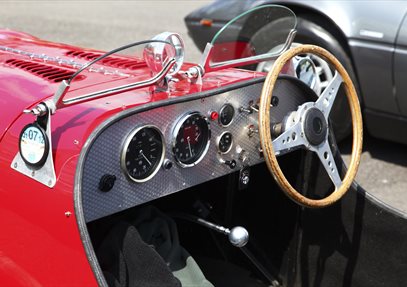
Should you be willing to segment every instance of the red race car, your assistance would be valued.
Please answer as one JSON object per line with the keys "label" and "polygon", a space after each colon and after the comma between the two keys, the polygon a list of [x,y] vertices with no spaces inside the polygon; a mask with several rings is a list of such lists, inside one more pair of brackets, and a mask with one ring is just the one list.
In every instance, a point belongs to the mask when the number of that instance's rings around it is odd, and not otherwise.
{"label": "red race car", "polygon": [[[296,17],[290,9],[276,5],[263,5],[245,12],[228,22],[207,45],[201,64],[184,63],[184,42],[177,33],[165,32],[151,39],[134,43],[106,52],[44,41],[27,34],[6,30],[0,31],[0,92],[1,96],[0,147],[0,214],[2,231],[0,235],[0,286],[310,286],[406,286],[407,217],[373,198],[354,182],[362,148],[362,120],[358,98],[350,78],[337,59],[321,47],[306,45],[289,48],[296,34]],[[347,168],[340,157],[329,116],[337,95],[346,95],[352,120],[353,135],[351,160]],[[318,80],[311,54],[326,60],[336,73],[319,96],[312,88]],[[275,61],[269,73],[246,70],[264,61]],[[270,44],[262,48],[254,39]]]}

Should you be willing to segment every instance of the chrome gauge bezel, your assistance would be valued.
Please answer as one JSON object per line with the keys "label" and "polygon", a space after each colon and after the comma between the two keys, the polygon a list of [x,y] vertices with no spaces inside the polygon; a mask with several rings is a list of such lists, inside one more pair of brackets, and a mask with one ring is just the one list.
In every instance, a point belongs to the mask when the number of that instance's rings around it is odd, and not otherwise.
{"label": "chrome gauge bezel", "polygon": [[[218,121],[219,125],[223,127],[229,127],[233,122],[236,114],[236,110],[234,106],[230,103],[225,103],[221,108],[219,112],[219,116]],[[221,119],[221,117],[222,113],[227,106],[231,106],[233,109],[233,115],[231,121],[227,124],[226,125],[222,124]]]}
{"label": "chrome gauge bezel", "polygon": [[[218,136],[216,141],[217,147],[219,154],[226,154],[230,152],[233,146],[234,142],[233,135],[232,133],[228,131],[225,131],[223,132]],[[226,134],[230,134],[232,138],[230,146],[227,150],[228,151],[222,152],[219,147],[221,138]]]}
{"label": "chrome gauge bezel", "polygon": [[[137,183],[141,183],[146,182],[155,176],[158,172],[163,163],[165,156],[166,152],[164,136],[160,129],[157,126],[153,125],[144,125],[136,128],[130,132],[126,138],[125,142],[124,142],[121,154],[121,166],[122,170],[126,176],[126,177],[132,181]],[[126,153],[131,141],[136,134],[140,131],[146,128],[150,128],[156,130],[159,134],[161,138],[162,149],[162,153],[160,159],[158,163],[151,174],[146,177],[141,179],[137,179],[130,175],[130,174],[127,169],[126,164]]]}
{"label": "chrome gauge bezel", "polygon": [[[171,147],[174,159],[177,164],[178,165],[183,168],[187,168],[195,166],[200,162],[201,162],[207,153],[209,149],[210,143],[211,133],[210,124],[207,118],[202,113],[198,112],[192,112],[184,115],[177,121],[177,123],[174,128],[172,134],[172,142]],[[177,136],[180,130],[182,125],[189,117],[194,116],[194,115],[198,115],[202,117],[205,121],[207,125],[208,129],[208,135],[206,144],[204,149],[202,153],[198,159],[192,163],[188,164],[182,162],[176,155],[173,151],[176,145],[177,141]]]}

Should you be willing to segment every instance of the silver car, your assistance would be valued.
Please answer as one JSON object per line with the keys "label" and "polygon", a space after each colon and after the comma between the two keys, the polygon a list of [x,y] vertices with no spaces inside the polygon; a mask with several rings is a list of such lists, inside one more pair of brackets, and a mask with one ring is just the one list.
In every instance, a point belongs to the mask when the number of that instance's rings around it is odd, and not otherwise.
{"label": "silver car", "polygon": [[[256,6],[268,3],[281,4],[293,10],[297,16],[297,33],[293,44],[312,43],[326,48],[340,60],[352,78],[358,90],[363,109],[364,121],[368,131],[372,136],[397,142],[407,144],[407,7],[407,1],[302,1],[296,0],[266,1],[226,1],[218,0],[189,14],[185,19],[190,34],[197,46],[201,49],[226,22],[242,12]],[[342,138],[348,134],[350,129],[350,123],[345,101],[336,103],[332,118],[335,132],[338,138]],[[321,90],[332,76],[330,69],[320,58],[312,57],[320,80],[320,85],[317,90]],[[257,66],[258,70],[267,71],[270,65],[265,64]],[[279,31],[270,31],[271,34]]]}

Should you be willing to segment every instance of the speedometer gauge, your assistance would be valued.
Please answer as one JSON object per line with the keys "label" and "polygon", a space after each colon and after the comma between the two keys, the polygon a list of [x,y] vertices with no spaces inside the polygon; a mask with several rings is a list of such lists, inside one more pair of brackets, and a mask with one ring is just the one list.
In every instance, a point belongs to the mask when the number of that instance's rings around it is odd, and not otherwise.
{"label": "speedometer gauge", "polygon": [[132,180],[136,182],[144,182],[152,178],[158,171],[164,158],[164,152],[165,152],[162,134],[158,128],[154,126],[144,126],[136,129],[128,136],[124,145],[121,158],[121,166],[126,175]]}
{"label": "speedometer gauge", "polygon": [[173,151],[175,159],[181,167],[190,167],[195,165],[200,162],[205,155],[208,149],[210,141],[210,133],[209,124],[206,119],[206,118],[197,112],[196,112],[183,116],[176,126],[174,132]]}

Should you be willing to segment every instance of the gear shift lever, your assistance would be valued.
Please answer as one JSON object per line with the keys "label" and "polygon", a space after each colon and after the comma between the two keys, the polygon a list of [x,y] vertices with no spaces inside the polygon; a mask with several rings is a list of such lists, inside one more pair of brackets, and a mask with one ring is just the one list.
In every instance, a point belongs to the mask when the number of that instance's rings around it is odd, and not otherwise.
{"label": "gear shift lever", "polygon": [[248,231],[244,228],[240,226],[235,226],[237,227],[234,227],[229,231],[228,238],[231,244],[235,246],[240,248],[244,247],[247,243],[249,239],[249,235]]}
{"label": "gear shift lever", "polygon": [[195,218],[195,221],[200,224],[217,232],[228,236],[228,239],[230,243],[236,247],[240,247],[238,248],[244,247],[247,243],[249,239],[249,234],[247,230],[243,227],[239,226],[234,227],[231,229],[212,223],[200,218]]}
{"label": "gear shift lever", "polygon": [[247,230],[243,227],[239,226],[234,227],[230,229],[191,215],[184,215],[180,217],[199,224],[227,236],[230,243],[234,246],[239,248],[243,253],[252,263],[263,275],[271,284],[271,286],[280,286],[279,282],[272,276],[269,272],[255,257],[245,246],[249,240],[249,234]]}

